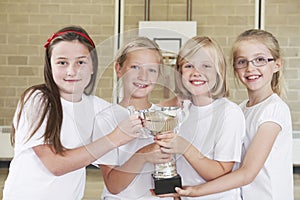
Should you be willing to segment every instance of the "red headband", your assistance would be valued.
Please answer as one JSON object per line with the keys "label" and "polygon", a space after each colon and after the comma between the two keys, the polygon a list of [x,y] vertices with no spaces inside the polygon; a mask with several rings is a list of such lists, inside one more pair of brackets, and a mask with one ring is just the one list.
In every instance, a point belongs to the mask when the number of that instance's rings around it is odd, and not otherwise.
{"label": "red headband", "polygon": [[52,36],[48,38],[47,42],[44,45],[45,48],[49,48],[48,47],[53,39],[57,37],[58,36],[62,35],[66,33],[71,32],[75,33],[83,37],[89,41],[94,48],[95,46],[91,38],[85,34],[77,31],[69,30],[70,31],[65,31],[52,34]]}

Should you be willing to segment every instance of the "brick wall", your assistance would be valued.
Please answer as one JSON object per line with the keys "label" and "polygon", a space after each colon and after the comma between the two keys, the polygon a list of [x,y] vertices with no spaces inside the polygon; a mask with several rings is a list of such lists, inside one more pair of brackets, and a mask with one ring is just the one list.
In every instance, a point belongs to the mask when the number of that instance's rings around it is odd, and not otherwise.
{"label": "brick wall", "polygon": [[[88,0],[84,1],[74,0],[66,0],[62,3],[58,0],[0,0],[0,23],[1,27],[0,38],[0,125],[9,125],[11,121],[20,93],[27,87],[33,84],[42,82],[42,75],[44,50],[42,46],[46,39],[56,30],[66,25],[81,25],[88,31],[97,45],[100,58],[100,77],[96,94],[108,101],[112,101],[113,79],[113,70],[112,66],[113,60],[114,8],[115,0]],[[299,67],[300,63],[299,53],[300,41],[300,15],[299,11],[300,2],[296,0],[266,0],[266,10],[265,29],[272,32],[279,39],[285,58],[285,76],[286,100],[292,110],[293,124],[295,130],[300,130],[300,86],[299,82],[300,71]],[[197,34],[211,36],[221,44],[227,56],[232,43],[236,36],[243,31],[254,27],[254,0],[213,0],[193,0],[192,5],[192,20],[197,22]],[[187,19],[186,6],[186,0],[150,0],[150,20],[157,21],[178,21]],[[144,0],[125,0],[125,16],[124,21],[125,39],[137,35],[138,22],[144,20]],[[230,98],[237,103],[241,102],[247,96],[244,88],[236,85],[231,72],[229,78],[231,93]],[[155,103],[162,98],[162,88],[158,88],[151,97]]]}
{"label": "brick wall", "polygon": [[266,17],[265,28],[274,34],[278,39],[283,51],[284,59],[284,79],[285,99],[290,107],[292,114],[293,126],[294,130],[300,130],[300,56],[299,58],[300,50],[300,15],[299,11],[300,7],[300,1],[296,0],[291,0],[287,1],[281,0],[268,0],[268,5],[266,8]]}

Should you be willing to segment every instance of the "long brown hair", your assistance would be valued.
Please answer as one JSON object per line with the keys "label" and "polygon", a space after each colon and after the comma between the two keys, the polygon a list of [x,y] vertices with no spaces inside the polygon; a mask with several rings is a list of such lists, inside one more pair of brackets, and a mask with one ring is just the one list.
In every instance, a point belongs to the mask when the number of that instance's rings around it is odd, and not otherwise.
{"label": "long brown hair", "polygon": [[31,126],[33,125],[36,127],[31,127],[32,131],[29,136],[28,140],[34,135],[41,126],[45,119],[47,121],[44,134],[44,144],[52,144],[56,153],[62,154],[64,148],[61,142],[60,137],[62,123],[63,117],[63,113],[59,90],[53,78],[52,69],[50,60],[52,54],[53,46],[59,42],[64,41],[70,41],[77,40],[81,43],[87,47],[91,55],[93,66],[93,74],[91,75],[91,79],[89,83],[86,87],[84,91],[85,95],[90,95],[92,93],[95,86],[96,79],[98,66],[98,59],[97,54],[94,43],[90,38],[88,34],[83,28],[76,26],[70,26],[62,29],[57,32],[50,37],[45,45],[46,51],[45,49],[44,79],[45,83],[37,85],[32,86],[25,90],[21,96],[19,104],[20,108],[17,115],[17,124],[12,124],[11,139],[13,146],[15,142],[15,128],[18,126],[21,115],[25,105],[29,99],[31,99],[39,101],[38,107],[34,109],[40,113],[39,118],[36,122],[32,122]]}

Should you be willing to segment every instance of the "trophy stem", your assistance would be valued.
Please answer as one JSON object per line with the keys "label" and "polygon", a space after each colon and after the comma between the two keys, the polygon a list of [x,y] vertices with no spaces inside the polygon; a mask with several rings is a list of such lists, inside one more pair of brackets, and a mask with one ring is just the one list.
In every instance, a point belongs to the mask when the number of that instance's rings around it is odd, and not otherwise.
{"label": "trophy stem", "polygon": [[[161,194],[176,193],[175,187],[182,187],[181,178],[179,174],[177,174],[176,167],[176,162],[174,157],[170,162],[159,164],[154,164],[154,172],[152,175],[154,182],[155,187],[154,190],[157,195]],[[152,135],[155,135],[167,131],[174,131],[178,126],[178,121],[175,115],[171,115],[173,110],[163,109],[165,110],[145,113],[146,122],[146,126],[150,131]]]}

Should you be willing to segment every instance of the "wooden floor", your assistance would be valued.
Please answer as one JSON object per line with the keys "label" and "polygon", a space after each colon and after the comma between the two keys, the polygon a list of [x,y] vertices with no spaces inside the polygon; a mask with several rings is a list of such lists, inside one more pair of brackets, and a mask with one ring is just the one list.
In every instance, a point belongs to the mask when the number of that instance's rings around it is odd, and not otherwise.
{"label": "wooden floor", "polygon": [[[88,167],[87,170],[87,179],[84,200],[99,200],[100,198],[103,186],[103,180],[100,171],[97,169],[92,167]],[[298,172],[294,174],[294,183],[295,187],[294,188],[295,200],[300,200],[300,172],[299,174]],[[0,190],[1,188],[0,195],[0,196],[2,200],[2,195],[3,185],[7,175],[8,171],[9,170],[5,167],[0,167]]]}
{"label": "wooden floor", "polygon": [[[87,179],[86,183],[85,194],[83,200],[100,200],[101,195],[104,183],[102,177],[100,170],[95,168],[96,167],[88,167],[87,170]],[[4,167],[0,167],[0,200],[2,199],[3,186],[8,173],[8,168]]]}
{"label": "wooden floor", "polygon": [[89,168],[91,167],[87,168],[87,178],[85,191],[84,200],[93,200],[100,199],[104,183],[103,180],[100,170],[97,168]]}

